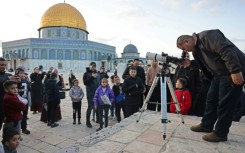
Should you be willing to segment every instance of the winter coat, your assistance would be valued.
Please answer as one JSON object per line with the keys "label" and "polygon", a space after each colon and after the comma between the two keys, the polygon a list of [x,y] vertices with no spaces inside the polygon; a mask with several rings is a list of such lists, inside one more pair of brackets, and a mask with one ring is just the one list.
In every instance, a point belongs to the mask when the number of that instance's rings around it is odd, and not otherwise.
{"label": "winter coat", "polygon": [[83,99],[84,95],[84,93],[81,87],[79,86],[72,86],[69,92],[69,96],[71,97],[72,102],[79,102]]}
{"label": "winter coat", "polygon": [[45,84],[45,87],[47,95],[47,99],[48,103],[51,103],[60,104],[59,90],[56,80],[50,80],[52,79],[48,80],[47,80]]}
{"label": "winter coat", "polygon": [[94,98],[93,100],[95,105],[105,105],[101,98],[101,96],[107,95],[107,96],[109,99],[111,103],[111,105],[114,101],[114,94],[112,90],[109,86],[109,84],[106,88],[104,92],[101,85],[100,85],[97,89],[95,93]]}
{"label": "winter coat", "polygon": [[[181,111],[182,114],[184,115],[188,115],[188,110],[190,109],[191,105],[191,96],[189,90],[185,89],[177,89],[176,91],[175,89],[175,93],[177,97],[177,98]],[[175,104],[171,104],[170,107],[170,112],[172,113],[176,113],[176,109]],[[171,100],[173,103],[173,98]]]}
{"label": "winter coat", "polygon": [[[145,85],[146,81],[145,70],[140,66],[136,66],[136,70],[137,72],[136,76],[140,78],[142,82],[143,85]],[[126,68],[122,76],[122,77],[124,80],[129,77],[131,77],[129,75],[129,71],[131,66],[130,66]]]}
{"label": "winter coat", "polygon": [[84,85],[86,86],[86,94],[88,99],[91,98],[93,98],[95,94],[96,89],[99,87],[100,83],[100,80],[99,73],[95,79],[92,75],[93,71],[92,71],[88,69],[86,69],[88,70],[84,73],[83,78]]}
{"label": "winter coat", "polygon": [[144,87],[142,83],[142,80],[138,77],[132,78],[134,77],[129,77],[124,80],[123,87],[122,86],[123,92],[124,92],[126,97],[125,98],[126,105],[139,105],[140,103],[141,97],[140,97],[144,89]]}
{"label": "winter coat", "polygon": [[25,110],[26,109],[26,105],[19,100],[17,96],[18,95],[16,95],[9,93],[5,93],[4,98],[4,110],[5,122],[12,122],[22,120],[23,117],[21,111]]}
{"label": "winter coat", "polygon": [[208,30],[197,34],[193,33],[194,41],[196,42],[195,51],[193,51],[193,56],[207,78],[212,79],[212,76],[227,76],[233,73],[236,73],[241,72],[245,73],[245,54],[241,51],[229,40],[228,40],[220,30]]}

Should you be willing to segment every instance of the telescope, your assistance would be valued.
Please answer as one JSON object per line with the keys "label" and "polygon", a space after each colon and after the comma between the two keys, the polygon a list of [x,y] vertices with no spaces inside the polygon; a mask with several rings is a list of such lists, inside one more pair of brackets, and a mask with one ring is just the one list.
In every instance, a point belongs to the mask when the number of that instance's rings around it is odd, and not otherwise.
{"label": "telescope", "polygon": [[159,61],[165,63],[170,63],[179,64],[183,62],[184,60],[184,58],[179,58],[171,56],[167,56],[169,55],[163,52],[162,53],[161,55],[156,53],[147,52],[146,57],[147,60],[154,60]]}

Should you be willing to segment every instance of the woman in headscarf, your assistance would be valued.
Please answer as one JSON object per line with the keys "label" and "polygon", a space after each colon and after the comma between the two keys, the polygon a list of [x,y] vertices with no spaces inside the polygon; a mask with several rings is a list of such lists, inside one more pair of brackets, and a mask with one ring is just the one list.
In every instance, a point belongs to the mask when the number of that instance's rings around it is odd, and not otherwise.
{"label": "woman in headscarf", "polygon": [[[148,68],[147,73],[146,79],[147,89],[147,95],[148,93],[150,88],[156,75],[159,73],[160,73],[161,70],[158,64],[158,61],[154,60],[151,61],[151,66]],[[147,109],[155,111],[156,110],[157,102],[160,104],[161,102],[159,97],[161,97],[160,94],[160,82],[158,81],[156,86],[155,87],[154,91],[153,91],[149,101],[151,102],[149,104],[148,102]],[[160,106],[158,106],[158,110],[160,110]],[[152,102],[154,103],[151,103]]]}
{"label": "woman in headscarf", "polygon": [[71,89],[72,85],[72,82],[75,78],[76,80],[76,78],[72,70],[70,70],[69,77],[69,85]]}
{"label": "woman in headscarf", "polygon": [[33,111],[33,114],[36,114],[37,111],[40,112],[42,111],[43,101],[43,95],[42,84],[42,80],[44,76],[43,75],[39,73],[39,68],[37,67],[35,67],[33,73],[32,72],[30,76],[31,84],[31,111]]}

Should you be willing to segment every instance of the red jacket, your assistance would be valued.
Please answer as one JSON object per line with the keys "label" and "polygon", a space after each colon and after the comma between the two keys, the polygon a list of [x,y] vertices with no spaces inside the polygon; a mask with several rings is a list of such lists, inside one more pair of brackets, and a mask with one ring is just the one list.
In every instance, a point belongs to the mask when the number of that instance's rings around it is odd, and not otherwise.
{"label": "red jacket", "polygon": [[[191,105],[191,96],[189,90],[185,89],[179,90],[181,89],[179,89],[175,90],[175,91],[180,107],[181,111],[183,115],[188,115],[188,110],[190,109]],[[171,104],[170,107],[170,112],[172,113],[176,113],[176,109],[175,104]],[[172,97],[171,102],[173,102],[173,98]]]}
{"label": "red jacket", "polygon": [[10,122],[22,120],[23,117],[21,111],[25,110],[26,107],[24,103],[21,102],[16,95],[8,93],[5,93],[3,101],[4,113],[5,118],[5,122]]}

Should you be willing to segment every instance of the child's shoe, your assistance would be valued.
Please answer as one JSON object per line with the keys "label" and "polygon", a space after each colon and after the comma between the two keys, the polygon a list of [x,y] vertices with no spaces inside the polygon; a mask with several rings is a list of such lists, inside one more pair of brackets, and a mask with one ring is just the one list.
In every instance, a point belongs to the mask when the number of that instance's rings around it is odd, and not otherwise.
{"label": "child's shoe", "polygon": [[73,124],[76,124],[76,119],[74,119]]}
{"label": "child's shoe", "polygon": [[81,122],[79,118],[78,120],[78,124],[81,124]]}

